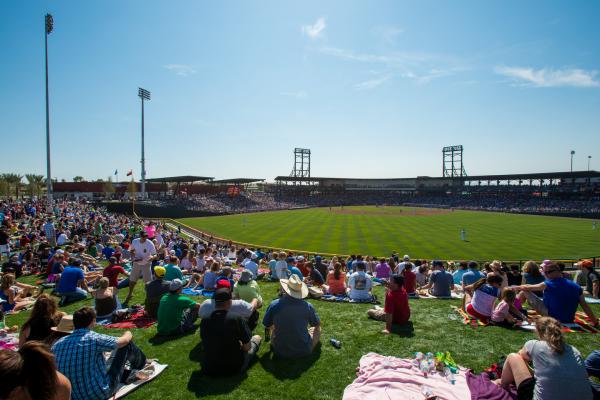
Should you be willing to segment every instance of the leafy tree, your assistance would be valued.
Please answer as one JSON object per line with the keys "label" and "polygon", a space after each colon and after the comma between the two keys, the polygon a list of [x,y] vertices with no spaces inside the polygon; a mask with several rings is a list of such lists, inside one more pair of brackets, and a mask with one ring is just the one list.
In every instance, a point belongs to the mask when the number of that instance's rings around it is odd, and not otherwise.
{"label": "leafy tree", "polygon": [[81,176],[76,176],[73,178],[73,182],[83,182],[86,180]]}
{"label": "leafy tree", "polygon": [[114,185],[112,181],[112,177],[109,176],[107,180],[104,184],[103,187],[103,191],[104,191],[107,198],[113,197],[112,196],[112,194],[115,193],[115,189]]}
{"label": "leafy tree", "polygon": [[10,196],[10,190],[11,186],[14,186],[15,190],[15,194],[17,198],[19,197],[19,193],[21,181],[23,177],[22,175],[11,173],[7,173],[2,175],[3,179],[8,183],[8,193]]}

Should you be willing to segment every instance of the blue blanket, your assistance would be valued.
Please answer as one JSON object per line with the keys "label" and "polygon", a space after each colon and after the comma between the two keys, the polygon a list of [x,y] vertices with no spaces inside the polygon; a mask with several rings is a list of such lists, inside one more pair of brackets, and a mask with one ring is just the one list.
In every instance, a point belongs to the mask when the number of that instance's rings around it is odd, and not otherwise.
{"label": "blue blanket", "polygon": [[208,298],[212,298],[214,292],[213,291],[199,290],[194,290],[190,288],[186,288],[181,292],[184,294],[192,296],[203,296]]}

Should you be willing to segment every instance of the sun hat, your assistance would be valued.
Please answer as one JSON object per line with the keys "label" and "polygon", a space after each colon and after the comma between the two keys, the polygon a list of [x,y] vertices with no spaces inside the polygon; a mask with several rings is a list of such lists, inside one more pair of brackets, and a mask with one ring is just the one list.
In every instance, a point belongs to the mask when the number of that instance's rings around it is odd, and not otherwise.
{"label": "sun hat", "polygon": [[252,279],[253,275],[251,271],[246,269],[242,271],[239,280],[241,282],[245,282],[243,283],[250,282]]}
{"label": "sun hat", "polygon": [[410,259],[409,255],[404,255],[403,257],[403,261],[409,261]]}
{"label": "sun hat", "polygon": [[165,275],[166,271],[167,270],[163,267],[161,266],[157,266],[154,268],[154,272],[157,277],[162,277]]}
{"label": "sun hat", "polygon": [[170,250],[169,253],[169,255],[176,255],[176,251],[174,250]]}
{"label": "sun hat", "polygon": [[228,301],[232,299],[231,293],[228,289],[224,288],[221,288],[216,290],[213,296],[213,299],[217,302],[224,302]]}
{"label": "sun hat", "polygon": [[51,327],[51,330],[55,332],[65,333],[69,334],[73,332],[74,328],[73,320],[73,316],[71,315],[64,315],[61,319],[56,327]]}
{"label": "sun hat", "polygon": [[280,282],[283,289],[289,296],[299,299],[303,299],[308,296],[308,287],[297,275],[293,274],[289,279],[281,279]]}
{"label": "sun hat", "polygon": [[173,292],[177,291],[183,287],[183,283],[182,281],[178,279],[174,279],[170,284],[169,287],[169,291]]}

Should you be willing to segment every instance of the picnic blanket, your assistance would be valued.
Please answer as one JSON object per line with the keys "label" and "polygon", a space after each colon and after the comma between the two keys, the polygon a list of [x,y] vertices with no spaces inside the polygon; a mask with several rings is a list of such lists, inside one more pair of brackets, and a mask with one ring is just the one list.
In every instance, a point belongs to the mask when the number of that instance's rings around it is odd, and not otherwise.
{"label": "picnic blanket", "polygon": [[466,372],[465,368],[460,368],[455,375],[456,380],[454,385],[449,382],[446,377],[437,372],[428,374],[426,378],[412,360],[385,356],[374,353],[369,353],[361,357],[356,379],[344,389],[343,400],[388,399],[421,400],[425,398],[422,391],[426,386],[438,400],[467,400],[471,398],[466,379]]}
{"label": "picnic blanket", "polygon": [[142,308],[136,312],[132,314],[130,318],[124,321],[119,322],[115,323],[108,323],[103,325],[103,327],[108,328],[123,329],[146,328],[151,326],[156,323],[156,319],[149,317],[144,314],[144,309]]}
{"label": "picnic blanket", "polygon": [[186,288],[182,290],[182,293],[187,295],[194,296],[203,296],[208,298],[212,298],[214,292],[213,291],[201,290],[195,290],[190,288]]}
{"label": "picnic blanket", "polygon": [[349,299],[351,298],[346,295],[331,295],[325,294],[319,298],[315,298],[313,299],[331,302],[341,302],[357,304],[381,304],[376,297],[371,298],[373,299],[361,301]]}
{"label": "picnic blanket", "polygon": [[[582,312],[576,312],[574,323],[563,323],[563,332],[572,333],[577,332],[596,333],[600,333],[600,329],[592,326],[589,318]],[[459,318],[456,318],[460,320],[465,324],[475,328],[490,325],[475,318],[464,311],[463,309],[453,306],[452,308],[454,312],[458,314]],[[535,322],[521,321],[515,325],[515,328],[527,331],[535,331]],[[532,317],[536,318],[537,314],[533,314]],[[456,319],[451,317],[449,317],[451,319]]]}
{"label": "picnic blanket", "polygon": [[120,399],[124,397],[142,385],[154,379],[164,371],[168,366],[167,364],[160,364],[156,361],[152,361],[150,365],[154,367],[154,371],[147,380],[138,380],[134,382],[129,384],[125,384],[121,383],[118,387],[118,389],[114,396],[113,396],[106,400]]}
{"label": "picnic blanket", "polygon": [[515,386],[511,386],[509,391],[505,390],[491,381],[486,373],[483,373],[479,375],[474,375],[471,371],[467,371],[466,376],[467,384],[471,393],[471,400],[515,400],[518,398]]}
{"label": "picnic blanket", "polygon": [[450,299],[460,299],[464,298],[464,293],[459,293],[453,292],[452,291],[451,296],[433,296],[428,294],[421,291],[422,292],[417,292],[417,296],[416,296],[410,298],[429,299],[441,299],[445,300]]}

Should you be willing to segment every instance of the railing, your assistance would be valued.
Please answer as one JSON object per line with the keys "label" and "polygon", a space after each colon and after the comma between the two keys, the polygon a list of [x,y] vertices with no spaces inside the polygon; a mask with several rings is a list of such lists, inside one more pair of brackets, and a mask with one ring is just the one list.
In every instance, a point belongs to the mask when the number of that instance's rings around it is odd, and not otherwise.
{"label": "railing", "polygon": [[[251,243],[231,240],[213,235],[202,231],[172,219],[163,220],[176,227],[180,228],[183,233],[188,233],[200,239],[221,245],[233,245],[237,247],[256,248],[267,250],[292,252],[297,254],[312,255],[319,255],[327,257],[331,257],[336,256],[347,257],[347,254],[315,252],[303,250],[274,247]],[[592,261],[594,266],[600,266],[600,256],[592,256],[576,259],[553,259],[554,262],[561,262],[565,264],[567,268],[575,268],[574,264],[584,259],[588,259]],[[517,264],[521,267],[526,262],[530,259],[523,260],[501,260],[509,265]],[[475,260],[481,265],[492,260]],[[534,261],[540,262],[543,260],[535,260]]]}

